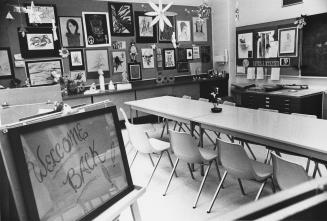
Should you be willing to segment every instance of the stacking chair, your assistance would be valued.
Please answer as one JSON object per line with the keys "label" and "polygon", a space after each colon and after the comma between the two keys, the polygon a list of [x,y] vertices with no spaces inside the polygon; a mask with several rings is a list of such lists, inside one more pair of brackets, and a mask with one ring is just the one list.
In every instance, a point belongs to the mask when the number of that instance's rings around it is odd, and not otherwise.
{"label": "stacking chair", "polygon": [[[221,140],[217,140],[218,155],[220,159],[221,164],[226,170],[223,175],[222,179],[217,188],[207,213],[210,213],[213,205],[216,199],[225,179],[227,174],[229,174],[237,178],[241,189],[242,194],[245,195],[244,189],[241,182],[241,179],[251,180],[257,182],[262,183],[260,188],[254,200],[258,200],[264,187],[268,180],[268,179],[272,179],[273,169],[271,165],[269,165],[249,159],[243,147],[238,144],[230,143],[225,142]],[[274,185],[272,190],[275,191]]]}
{"label": "stacking chair", "polygon": [[[169,151],[170,147],[170,143],[153,138],[149,138],[146,133],[142,128],[130,123],[127,118],[125,111],[121,108],[120,109],[125,119],[126,118],[127,120],[125,121],[126,129],[127,129],[130,141],[136,150],[136,152],[134,156],[130,165],[130,167],[132,166],[138,153],[140,153],[147,154],[150,158],[152,165],[154,165],[151,156],[152,153],[160,153],[159,159],[155,165],[151,175],[147,184],[147,186],[148,186],[155,172],[164,152],[166,152],[170,163],[173,169],[173,165]],[[177,177],[176,173],[175,174]]]}
{"label": "stacking chair", "polygon": [[307,181],[310,180],[310,179],[303,167],[299,165],[286,160],[278,156],[274,153],[271,153],[273,164],[273,176],[274,180],[277,185],[277,187],[281,190],[287,189]]}
{"label": "stacking chair", "polygon": [[[176,130],[177,124],[179,127],[178,131],[179,129],[179,131],[184,130],[182,131],[186,132],[184,128],[183,129],[183,124],[191,133],[191,128],[186,124],[175,121],[174,128],[173,130]],[[185,99],[190,99],[191,101],[192,97],[187,95],[183,95],[182,98]]]}
{"label": "stacking chair", "polygon": [[218,152],[203,148],[198,148],[198,141],[193,137],[189,134],[177,131],[169,130],[170,139],[172,148],[176,157],[177,157],[175,164],[164,192],[163,196],[165,196],[170,184],[174,173],[180,160],[181,160],[187,163],[190,173],[193,179],[194,179],[193,173],[190,164],[194,164],[209,165],[202,180],[200,187],[193,205],[193,208],[196,208],[197,203],[203,188],[204,184],[206,180],[212,164],[213,163],[215,164],[219,179],[221,178],[218,166],[218,154],[216,153]]}

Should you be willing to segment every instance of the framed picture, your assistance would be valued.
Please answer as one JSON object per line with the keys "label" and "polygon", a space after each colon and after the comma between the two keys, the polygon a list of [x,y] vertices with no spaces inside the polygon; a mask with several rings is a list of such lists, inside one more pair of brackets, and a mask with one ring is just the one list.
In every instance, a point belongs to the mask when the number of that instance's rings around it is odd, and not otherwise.
{"label": "framed picture", "polygon": [[21,54],[23,58],[36,58],[53,57],[57,57],[59,56],[59,52],[60,46],[59,40],[54,41],[53,33],[51,28],[26,28],[26,33],[24,37],[20,34],[18,29],[18,33],[21,53]]}
{"label": "framed picture", "polygon": [[296,27],[292,27],[288,28],[278,29],[279,43],[279,57],[297,57],[297,51],[298,39],[297,35],[298,35]]}
{"label": "framed picture", "polygon": [[211,47],[208,45],[202,45],[204,46],[200,46],[201,62],[206,63],[212,62],[211,61]]}
{"label": "framed picture", "polygon": [[193,59],[199,59],[200,57],[200,47],[198,46],[193,46]]}
{"label": "framed picture", "polygon": [[159,43],[170,43],[171,41],[172,35],[174,31],[175,33],[175,17],[173,16],[167,16],[168,20],[171,22],[172,26],[173,27],[169,27],[169,26],[165,24],[164,29],[162,32],[159,28]]}
{"label": "framed picture", "polygon": [[27,77],[31,86],[51,85],[55,83],[53,78],[52,75],[54,72],[61,75],[62,77],[63,72],[62,63],[61,59],[55,59],[51,60],[33,61],[27,61],[25,62]]}
{"label": "framed picture", "polygon": [[252,38],[256,39],[256,43],[255,41],[256,47],[256,57],[259,58],[277,58],[278,54],[278,47],[277,30],[268,30],[266,31],[262,31],[256,32],[254,37]]}
{"label": "framed picture", "polygon": [[180,42],[191,41],[191,32],[190,21],[177,21],[177,41]]}
{"label": "framed picture", "polygon": [[77,71],[71,71],[70,74],[70,78],[74,80],[81,80],[82,82],[86,82],[86,74],[85,70],[81,70]]}
{"label": "framed picture", "polygon": [[128,66],[129,81],[142,80],[141,65],[140,63],[129,63]]}
{"label": "framed picture", "polygon": [[200,62],[191,62],[193,63],[189,63],[190,69],[191,76],[192,75],[197,75],[202,72],[202,63]]}
{"label": "framed picture", "polygon": [[134,20],[132,4],[126,3],[109,2],[108,4],[109,10],[109,14],[111,33],[112,36],[134,36],[134,23],[133,18]]}
{"label": "framed picture", "polygon": [[193,29],[193,41],[196,42],[206,42],[208,41],[207,30],[207,20],[205,19],[201,19],[197,17],[193,17],[192,19]]}
{"label": "framed picture", "polygon": [[186,48],[177,48],[177,61],[187,61],[187,55]]}
{"label": "framed picture", "polygon": [[171,48],[173,49],[163,49],[163,66],[164,70],[174,69],[176,68],[175,59],[175,49]]}
{"label": "framed picture", "polygon": [[96,108],[75,114],[71,114],[60,117],[55,117],[35,123],[26,124],[8,130],[8,142],[17,158],[15,166],[19,179],[19,187],[25,200],[21,203],[26,210],[26,217],[33,221],[57,220],[58,216],[62,220],[93,220],[129,193],[134,189],[120,128],[116,107]]}
{"label": "framed picture", "polygon": [[[52,24],[54,20],[56,25],[57,24],[58,24],[57,20],[57,16],[56,7],[54,4],[35,4],[34,8],[33,9],[34,13],[26,13],[26,20],[27,26],[49,27],[52,27]],[[29,11],[31,8],[31,4],[24,4],[24,5]]]}
{"label": "framed picture", "polygon": [[156,43],[157,41],[157,24],[151,27],[150,25],[154,18],[155,17],[147,16],[143,13],[145,12],[135,12],[135,17],[136,37],[136,43]]}
{"label": "framed picture", "polygon": [[108,50],[106,49],[87,49],[85,50],[86,60],[86,64],[87,78],[90,79],[98,79],[99,73],[98,75],[98,70],[101,69],[104,73],[104,77],[109,77],[109,67]]}
{"label": "framed picture", "polygon": [[98,47],[111,46],[111,36],[110,32],[109,23],[108,13],[104,12],[82,12],[84,27],[84,33],[86,45],[86,47]]}
{"label": "framed picture", "polygon": [[242,59],[253,58],[253,34],[252,32],[248,32],[246,33],[238,33],[237,36],[237,57],[238,59]]}
{"label": "framed picture", "polygon": [[193,58],[193,49],[191,48],[187,48],[186,50],[187,60],[192,60]]}
{"label": "framed picture", "polygon": [[303,0],[282,0],[282,7],[285,7],[297,4],[303,3]]}
{"label": "framed picture", "polygon": [[155,67],[154,62],[154,53],[152,48],[143,48],[141,49],[142,55],[142,60],[143,68],[146,69],[150,69]]}
{"label": "framed picture", "polygon": [[14,78],[14,71],[13,64],[11,56],[10,49],[9,47],[0,47],[0,79],[10,78]]}
{"label": "framed picture", "polygon": [[69,62],[70,68],[70,70],[85,70],[84,57],[83,53],[84,55],[83,49],[71,49],[73,50],[69,50],[70,54]]}
{"label": "framed picture", "polygon": [[280,66],[290,66],[291,65],[290,58],[280,58]]}
{"label": "framed picture", "polygon": [[113,41],[112,44],[112,48],[118,50],[125,50],[126,48],[126,41],[122,41],[118,40],[117,41]]}
{"label": "framed picture", "polygon": [[187,62],[177,62],[177,72],[189,72],[189,63]]}
{"label": "framed picture", "polygon": [[113,73],[118,73],[125,72],[126,70],[126,52],[124,51],[114,51],[113,53],[112,51],[113,67]]}
{"label": "framed picture", "polygon": [[67,17],[63,16],[59,17],[60,28],[61,38],[61,42],[63,47],[71,47],[69,48],[78,47],[83,47],[85,46],[84,41],[83,29],[82,18],[80,17],[75,17],[71,16]]}

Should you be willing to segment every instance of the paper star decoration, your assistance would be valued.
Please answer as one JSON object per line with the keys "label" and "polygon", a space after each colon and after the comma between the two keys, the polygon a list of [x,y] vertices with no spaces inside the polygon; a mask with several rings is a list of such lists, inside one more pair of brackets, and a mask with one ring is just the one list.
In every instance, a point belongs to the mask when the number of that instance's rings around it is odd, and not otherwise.
{"label": "paper star decoration", "polygon": [[27,12],[30,20],[31,21],[34,23],[40,23],[42,22],[40,16],[43,13],[35,9],[35,6],[33,1],[32,0],[31,5],[29,9],[27,7],[26,10],[26,14]]}
{"label": "paper star decoration", "polygon": [[177,13],[171,12],[167,12],[168,9],[172,6],[173,2],[169,3],[164,9],[161,0],[159,0],[159,4],[158,6],[154,4],[154,3],[150,1],[149,4],[154,11],[145,13],[145,15],[150,16],[156,16],[156,18],[152,21],[150,25],[151,27],[157,23],[158,21],[159,23],[159,27],[162,32],[164,29],[164,25],[166,24],[170,27],[172,27],[172,25],[167,16],[173,16],[177,15]]}

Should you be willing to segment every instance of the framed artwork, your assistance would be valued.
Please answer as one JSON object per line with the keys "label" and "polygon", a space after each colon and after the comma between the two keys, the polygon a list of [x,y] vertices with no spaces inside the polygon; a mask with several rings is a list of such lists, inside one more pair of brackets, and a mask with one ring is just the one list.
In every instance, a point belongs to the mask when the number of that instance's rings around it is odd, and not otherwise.
{"label": "framed artwork", "polygon": [[78,47],[83,47],[85,46],[84,41],[83,29],[82,18],[77,16],[75,17],[71,16],[67,17],[61,16],[59,18],[60,28],[61,38],[61,42],[63,47],[71,47],[69,48]]}
{"label": "framed artwork", "polygon": [[165,70],[174,69],[176,68],[175,59],[175,49],[171,48],[173,49],[163,49],[163,69]]}
{"label": "framed artwork", "polygon": [[189,72],[189,63],[187,62],[177,62],[177,72]]}
{"label": "framed artwork", "polygon": [[84,33],[86,45],[86,47],[98,47],[111,46],[111,35],[110,33],[108,13],[104,12],[82,12],[84,27]]}
{"label": "framed artwork", "polygon": [[180,42],[191,41],[191,30],[190,21],[177,21],[177,41]]}
{"label": "framed artwork", "polygon": [[55,59],[51,60],[33,61],[27,61],[25,62],[27,77],[29,80],[30,85],[33,86],[50,85],[55,83],[53,77],[52,78],[52,73],[56,72],[56,73],[61,75],[62,77],[63,72],[62,63],[61,59]]}
{"label": "framed artwork", "polygon": [[193,59],[199,59],[200,57],[200,47],[198,46],[193,46]]}
{"label": "framed artwork", "polygon": [[51,28],[26,28],[26,33],[24,37],[18,32],[20,47],[22,57],[24,58],[57,57],[59,56],[59,52],[60,46],[59,40],[54,41],[53,33]]}
{"label": "framed artwork", "polygon": [[154,17],[148,16],[145,15],[144,12],[135,12],[135,17],[136,37],[136,43],[156,43],[157,41],[157,24],[151,27],[150,25]]}
{"label": "framed artwork", "polygon": [[13,64],[11,56],[10,49],[9,47],[0,47],[0,79],[10,78],[14,78],[14,71]]}
{"label": "framed artwork", "polygon": [[154,53],[152,48],[142,48],[141,50],[142,56],[142,60],[143,68],[146,69],[150,69],[155,67],[154,62]]}
{"label": "framed artwork", "polygon": [[106,49],[87,49],[85,50],[86,60],[86,64],[87,78],[90,79],[98,79],[99,73],[98,75],[98,70],[101,69],[104,73],[104,77],[109,77],[109,67],[108,50]]}
{"label": "framed artwork", "polygon": [[200,46],[201,60],[203,63],[207,63],[211,62],[211,47],[207,45],[202,45],[204,46]]}
{"label": "framed artwork", "polygon": [[193,29],[193,41],[196,42],[206,42],[208,41],[207,30],[207,20],[205,19],[201,19],[197,17],[193,17],[192,19]]}
{"label": "framed artwork", "polygon": [[280,58],[280,66],[290,66],[291,65],[290,58]]}
{"label": "framed artwork", "polygon": [[297,54],[298,36],[297,28],[295,27],[292,27],[288,28],[278,29],[279,45],[279,57],[297,57]]}
{"label": "framed artwork", "polygon": [[[35,4],[34,9],[33,7],[34,13],[26,13],[26,20],[27,26],[49,27],[52,27],[52,24],[54,20],[56,25],[57,24],[58,24],[57,20],[57,16],[56,7],[54,4]],[[24,5],[29,11],[31,8],[31,4],[24,4]]]}
{"label": "framed artwork", "polygon": [[124,51],[114,51],[113,53],[112,51],[113,65],[113,73],[118,73],[125,72],[126,70],[126,52]]}
{"label": "framed artwork", "polygon": [[193,49],[191,48],[187,48],[186,50],[187,60],[192,60],[193,58]]}
{"label": "framed artwork", "polygon": [[69,50],[70,54],[69,60],[70,70],[85,70],[84,57],[83,53],[84,55],[83,49],[71,49],[73,50]]}
{"label": "framed artwork", "polygon": [[39,221],[57,220],[59,216],[61,220],[93,220],[129,193],[134,189],[120,128],[116,107],[104,107],[59,117],[55,117],[35,123],[31,123],[8,130],[8,142],[17,158],[15,167],[19,178],[19,184],[25,201],[23,205],[30,220]]}
{"label": "framed artwork", "polygon": [[171,41],[172,35],[174,31],[175,33],[175,17],[173,16],[167,16],[168,20],[171,22],[172,26],[173,27],[169,27],[169,26],[165,24],[164,29],[162,32],[159,28],[159,33],[158,40],[159,38],[159,43],[170,43]]}
{"label": "framed artwork", "polygon": [[129,63],[128,66],[129,81],[142,80],[141,65],[140,63]]}
{"label": "framed artwork", "polygon": [[256,37],[253,38],[257,39],[256,45],[257,47],[257,58],[276,58],[278,55],[278,47],[277,30],[270,30],[266,31],[261,31],[256,33]]}
{"label": "framed artwork", "polygon": [[177,48],[177,61],[187,61],[187,55],[186,48]]}
{"label": "framed artwork", "polygon": [[253,58],[253,33],[251,32],[247,33],[238,33],[237,38],[237,53],[238,59]]}
{"label": "framed artwork", "polygon": [[190,70],[191,75],[199,75],[202,71],[202,63],[200,62],[195,62],[193,63],[194,62],[190,63],[189,62]]}
{"label": "framed artwork", "polygon": [[282,7],[285,7],[297,4],[303,3],[303,0],[282,0]]}
{"label": "framed artwork", "polygon": [[85,70],[81,70],[77,71],[71,71],[70,74],[70,78],[74,80],[81,80],[82,82],[86,82],[86,74]]}
{"label": "framed artwork", "polygon": [[126,3],[109,2],[108,4],[109,10],[109,14],[111,33],[112,36],[134,36],[134,23],[133,18],[134,20],[132,4]]}
{"label": "framed artwork", "polygon": [[112,48],[118,50],[125,50],[126,48],[126,41],[122,41],[118,40],[119,41],[113,41],[112,44]]}

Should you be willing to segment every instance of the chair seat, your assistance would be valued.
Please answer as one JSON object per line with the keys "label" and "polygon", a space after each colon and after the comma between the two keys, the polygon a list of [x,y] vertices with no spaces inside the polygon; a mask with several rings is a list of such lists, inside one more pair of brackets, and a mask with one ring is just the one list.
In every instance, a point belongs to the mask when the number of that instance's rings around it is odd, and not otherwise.
{"label": "chair seat", "polygon": [[257,176],[257,181],[262,181],[266,179],[270,176],[272,175],[273,171],[273,167],[270,165],[266,164],[253,160],[251,160],[251,163],[255,172]]}
{"label": "chair seat", "polygon": [[154,138],[149,138],[149,141],[151,145],[156,151],[160,152],[166,150],[170,148],[170,144],[171,143],[167,142]]}
{"label": "chair seat", "polygon": [[217,151],[215,151],[205,148],[199,148],[200,153],[204,160],[208,161],[212,161],[214,159],[218,157],[218,155]]}
{"label": "chair seat", "polygon": [[290,188],[302,183],[310,180],[310,178],[307,174],[304,169],[299,166],[295,166],[291,167],[291,165],[288,171],[287,168],[284,168],[284,171],[279,174],[278,185],[282,190]]}

